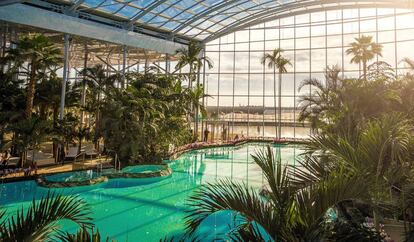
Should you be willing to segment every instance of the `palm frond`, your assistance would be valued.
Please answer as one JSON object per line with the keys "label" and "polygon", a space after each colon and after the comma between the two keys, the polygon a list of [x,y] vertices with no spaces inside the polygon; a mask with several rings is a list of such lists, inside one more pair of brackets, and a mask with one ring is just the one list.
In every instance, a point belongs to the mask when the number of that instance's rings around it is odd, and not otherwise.
{"label": "palm frond", "polygon": [[[98,229],[96,232],[92,229],[86,228],[87,227],[82,227],[82,228],[75,233],[76,234],[64,233],[60,233],[57,237],[60,241],[65,242],[101,242],[101,236]],[[109,242],[110,241],[109,237],[107,237],[104,241]]]}
{"label": "palm frond", "polygon": [[59,225],[56,223],[61,220],[70,220],[81,226],[91,227],[91,222],[90,211],[87,206],[86,202],[80,199],[76,196],[65,196],[48,192],[46,196],[42,197],[40,201],[33,200],[31,206],[26,210],[22,208],[18,211],[16,215],[10,218],[6,223],[3,230],[0,232],[3,241],[43,241],[49,238],[59,231]]}
{"label": "palm frond", "polygon": [[189,200],[189,204],[192,209],[188,210],[189,215],[186,216],[186,222],[187,230],[191,234],[193,234],[199,225],[210,215],[218,211],[231,210],[236,211],[245,218],[250,221],[255,221],[261,225],[271,236],[277,234],[276,230],[281,229],[276,226],[279,222],[279,216],[276,215],[271,205],[263,200],[260,196],[257,191],[250,188],[244,184],[239,184],[227,179],[221,180],[216,184],[208,184],[191,196]]}

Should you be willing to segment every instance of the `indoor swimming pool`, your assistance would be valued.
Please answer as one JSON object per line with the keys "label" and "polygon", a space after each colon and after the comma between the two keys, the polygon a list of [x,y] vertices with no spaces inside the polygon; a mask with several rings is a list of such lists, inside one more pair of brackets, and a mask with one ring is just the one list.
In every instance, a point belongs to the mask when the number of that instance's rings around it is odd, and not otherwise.
{"label": "indoor swimming pool", "polygon": [[[193,191],[204,184],[214,182],[219,179],[228,178],[238,181],[243,181],[250,186],[259,187],[263,185],[263,176],[261,170],[253,161],[251,156],[256,150],[264,148],[267,144],[259,143],[251,143],[236,147],[225,147],[196,150],[185,153],[176,160],[166,161],[173,171],[172,175],[166,178],[151,178],[144,182],[139,179],[130,179],[124,178],[110,179],[106,182],[95,185],[78,187],[51,189],[58,192],[66,194],[77,194],[91,206],[93,222],[102,235],[118,241],[144,241],[148,242],[157,241],[166,236],[178,236],[183,233],[185,212],[188,208],[186,201]],[[15,214],[16,209],[29,205],[33,197],[39,198],[47,193],[49,189],[38,186],[34,181],[26,181],[22,182],[6,183],[1,185],[0,200],[1,207],[5,208],[10,216]],[[206,241],[210,241],[219,237],[229,229],[228,225],[232,221],[230,213],[215,216],[204,223],[198,232]],[[303,151],[299,145],[271,145],[275,153],[279,153],[284,163],[294,165],[298,155]],[[78,229],[75,224],[63,223],[65,230],[72,232]],[[74,173],[54,175],[56,179],[65,179],[73,177]],[[94,176],[94,174],[85,174],[89,176]]]}

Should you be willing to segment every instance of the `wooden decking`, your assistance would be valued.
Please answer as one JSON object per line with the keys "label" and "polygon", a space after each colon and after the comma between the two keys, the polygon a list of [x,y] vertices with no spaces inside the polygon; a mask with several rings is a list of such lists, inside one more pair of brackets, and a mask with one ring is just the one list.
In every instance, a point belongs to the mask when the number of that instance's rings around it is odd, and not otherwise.
{"label": "wooden decking", "polygon": [[32,179],[38,175],[56,173],[66,172],[78,170],[92,169],[97,168],[97,166],[101,164],[104,165],[109,163],[112,159],[105,157],[91,159],[87,159],[83,161],[77,162],[72,162],[64,164],[65,165],[59,164],[55,164],[42,160],[38,163],[44,164],[37,169],[37,173],[32,172],[29,176],[24,176],[24,170],[22,169],[17,172],[13,172],[4,176],[0,177],[0,180],[6,181],[19,180],[24,178],[28,179]]}

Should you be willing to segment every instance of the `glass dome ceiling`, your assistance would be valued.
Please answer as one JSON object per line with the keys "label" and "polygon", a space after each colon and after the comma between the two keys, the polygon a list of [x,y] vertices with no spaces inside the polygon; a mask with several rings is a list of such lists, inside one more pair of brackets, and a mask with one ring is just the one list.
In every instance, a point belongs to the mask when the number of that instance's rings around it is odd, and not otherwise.
{"label": "glass dome ceiling", "polygon": [[324,9],[329,9],[367,7],[413,7],[412,0],[380,0],[374,1],[326,0],[322,1],[310,0],[24,0],[25,4],[37,5],[42,7],[49,6],[54,11],[60,10],[64,13],[75,13],[81,18],[116,26],[162,38],[184,43],[191,39],[206,42],[217,38],[233,31],[270,20],[281,17]]}

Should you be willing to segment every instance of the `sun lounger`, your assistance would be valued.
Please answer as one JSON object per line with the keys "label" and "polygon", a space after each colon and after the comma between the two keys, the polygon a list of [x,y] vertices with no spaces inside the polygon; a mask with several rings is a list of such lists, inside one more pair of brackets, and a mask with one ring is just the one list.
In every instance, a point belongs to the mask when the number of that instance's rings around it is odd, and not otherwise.
{"label": "sun lounger", "polygon": [[99,151],[98,153],[93,147],[88,147],[85,152],[86,157],[93,158],[97,157],[99,155]]}
{"label": "sun lounger", "polygon": [[78,153],[78,147],[70,147],[68,150],[67,154],[65,156],[65,161],[76,161],[80,158],[84,159],[85,157],[85,153],[83,152]]}

